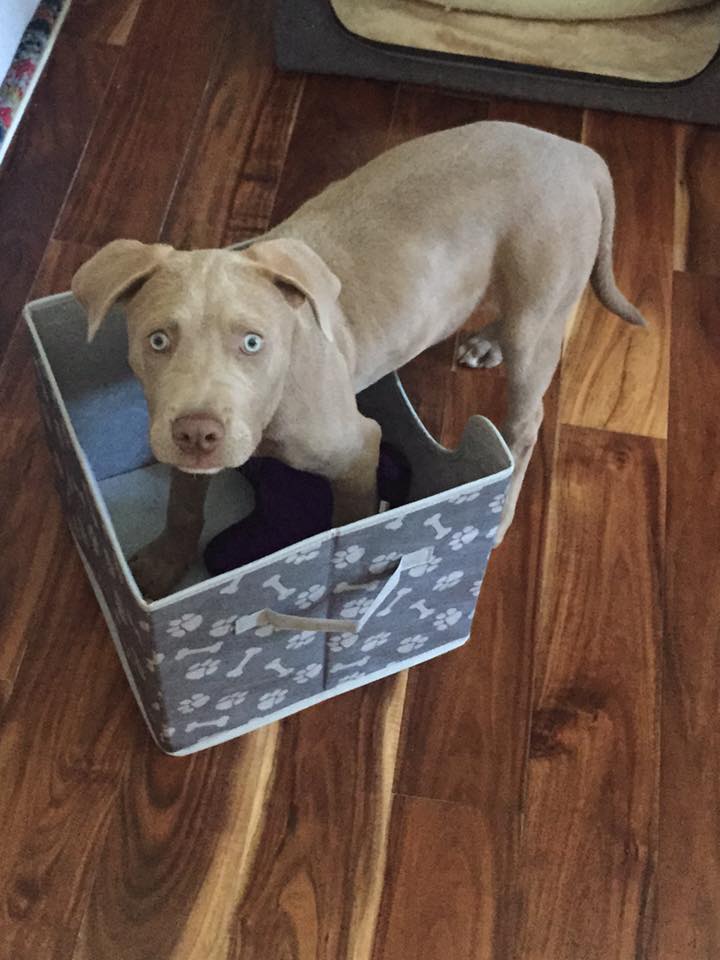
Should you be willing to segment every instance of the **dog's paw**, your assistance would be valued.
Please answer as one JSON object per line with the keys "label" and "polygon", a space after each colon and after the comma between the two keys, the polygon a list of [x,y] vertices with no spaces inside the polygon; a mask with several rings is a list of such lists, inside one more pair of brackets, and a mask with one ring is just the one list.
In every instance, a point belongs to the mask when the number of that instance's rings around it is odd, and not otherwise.
{"label": "dog's paw", "polygon": [[161,538],[145,546],[129,560],[130,569],[141,593],[147,600],[157,600],[171,593],[181,580],[190,564],[190,560],[177,554]]}
{"label": "dog's paw", "polygon": [[468,335],[459,345],[456,352],[456,359],[459,364],[472,368],[492,368],[502,363],[503,357],[499,343],[494,340],[486,339],[482,332]]}

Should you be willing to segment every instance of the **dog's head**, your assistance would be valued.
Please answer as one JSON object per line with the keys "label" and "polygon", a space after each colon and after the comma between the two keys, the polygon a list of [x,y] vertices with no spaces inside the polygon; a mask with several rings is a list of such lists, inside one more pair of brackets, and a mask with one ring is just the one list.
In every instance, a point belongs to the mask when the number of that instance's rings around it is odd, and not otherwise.
{"label": "dog's head", "polygon": [[165,245],[118,239],[106,246],[80,268],[72,280],[72,292],[88,313],[88,336],[91,341],[114,303],[121,301],[127,315],[130,365],[143,386],[150,415],[150,442],[156,458],[190,472],[210,472],[241,465],[251,456],[278,407],[292,358],[294,338],[310,329],[332,340],[330,320],[341,282],[304,242],[288,239],[260,241],[244,251],[214,250],[182,252]]}

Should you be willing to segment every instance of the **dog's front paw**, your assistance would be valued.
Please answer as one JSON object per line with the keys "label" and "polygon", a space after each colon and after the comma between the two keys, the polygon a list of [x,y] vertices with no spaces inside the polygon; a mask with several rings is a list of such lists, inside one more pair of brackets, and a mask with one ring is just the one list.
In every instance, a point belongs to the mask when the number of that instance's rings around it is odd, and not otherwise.
{"label": "dog's front paw", "polygon": [[168,595],[178,585],[193,559],[161,536],[140,550],[129,561],[130,569],[143,596],[150,600],[155,600]]}

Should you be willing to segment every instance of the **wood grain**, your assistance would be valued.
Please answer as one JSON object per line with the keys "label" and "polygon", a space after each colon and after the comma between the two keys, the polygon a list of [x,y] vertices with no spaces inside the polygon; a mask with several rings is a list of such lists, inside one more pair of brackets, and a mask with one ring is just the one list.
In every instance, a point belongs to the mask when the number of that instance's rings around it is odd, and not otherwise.
{"label": "wood grain", "polygon": [[[652,334],[627,341],[620,322],[584,305],[546,402],[546,418],[512,530],[491,561],[469,645],[407,674],[348,694],[254,734],[188,759],[164,758],[149,741],[59,511],[38,415],[27,339],[16,319],[26,297],[67,288],[72,271],[104,241],[120,233],[188,245],[222,244],[261,232],[312,194],[395,142],[483,116],[528,123],[577,140],[583,124],[581,111],[359,80],[277,74],[272,64],[269,5],[165,0],[76,0],[0,176],[0,352],[0,813],[0,957],[29,960],[445,960],[709,960],[720,955],[717,687],[717,406],[719,361],[716,172],[714,131],[589,113],[584,138],[607,156],[619,186],[618,266],[624,288],[657,315]],[[402,371],[425,420],[444,442],[454,444],[471,412],[503,418],[505,373],[455,369],[449,340]],[[689,274],[676,276],[670,385],[668,549],[663,551],[664,441],[618,431],[662,436],[673,237],[676,263]],[[667,579],[665,638],[660,652],[663,562]],[[561,392],[563,417],[581,425],[557,428]]]}
{"label": "wood grain", "polygon": [[655,877],[657,855],[658,723],[659,644],[661,628],[665,474],[665,447],[659,441],[566,427],[561,430],[546,543],[535,660],[535,676],[523,866],[524,909],[517,954],[521,960],[626,960],[631,957],[648,957],[656,922]]}
{"label": "wood grain", "polygon": [[511,101],[491,101],[488,118],[527,125],[572,140],[579,140],[582,134],[583,120],[583,111],[577,108],[554,104],[539,104],[526,101]]}
{"label": "wood grain", "polygon": [[720,698],[720,649],[717,642],[720,619],[720,558],[717,550],[720,537],[717,398],[720,394],[720,279],[676,275],[672,339],[668,481],[667,582],[667,630],[663,649],[664,663],[660,813],[661,856],[659,878],[659,960],[703,960],[720,955],[720,728],[717,721]]}
{"label": "wood grain", "polygon": [[272,216],[272,225],[282,221],[304,202],[319,192],[330,183],[345,176],[383,151],[386,145],[396,94],[396,86],[351,78],[309,76],[306,81],[292,138],[288,150],[288,162]]}
{"label": "wood grain", "polygon": [[[4,353],[70,185],[89,134],[99,111],[116,62],[116,51],[78,42],[61,34],[18,131],[16,138],[0,169],[0,209],[3,215],[0,240],[0,359]],[[66,108],[72,102],[72,111]]]}
{"label": "wood grain", "polygon": [[163,239],[179,247],[223,246],[261,233],[268,227],[304,83],[302,76],[277,73],[272,64],[272,3],[261,7],[250,0],[234,4],[223,47],[213,71],[178,186],[162,231]]}
{"label": "wood grain", "polygon": [[[35,594],[35,615],[30,624],[31,644],[0,722],[0,812],[3,824],[3,856],[0,862],[0,886],[3,892],[0,922],[4,955],[15,960],[69,960],[88,900],[120,774],[127,756],[127,741],[139,732],[141,723],[108,637],[106,626],[84,580],[79,560],[70,552],[64,529],[59,531],[51,519],[44,552],[48,559],[42,580],[31,581]],[[37,511],[37,492],[31,506]]]}
{"label": "wood grain", "polygon": [[[40,588],[60,549],[66,555],[74,555],[74,549],[60,513],[60,504],[54,492],[52,471],[39,414],[29,336],[21,323],[15,331],[0,367],[0,514],[4,521],[0,530],[0,552],[3,573],[0,583],[0,712],[10,698],[23,658],[37,631],[36,590]],[[67,288],[73,271],[93,252],[92,248],[76,248],[50,243],[30,294],[35,297]],[[44,509],[37,510],[37,499],[40,495]]]}
{"label": "wood grain", "polygon": [[186,960],[245,956],[234,947],[235,904],[252,878],[262,821],[272,806],[270,794],[278,727],[272,726],[221,747],[183,760],[163,756],[144,734],[135,744],[107,832],[92,892],[72,960],[112,960],[120,955],[125,960],[166,960],[179,956]]}
{"label": "wood grain", "polygon": [[228,16],[227,5],[218,0],[200,4],[187,0],[176,0],[171,14],[163,0],[147,0],[140,9],[135,28],[136,41],[123,48],[111,90],[89,142],[54,237],[99,246],[115,238],[128,236],[145,241],[157,240],[187,147],[193,134],[193,125]]}
{"label": "wood grain", "polygon": [[63,27],[63,35],[71,35],[88,41],[116,46],[122,46],[128,43],[142,0],[73,0]]}
{"label": "wood grain", "polygon": [[265,960],[270,957],[306,960],[368,960],[371,954],[384,877],[397,747],[406,678],[400,675],[318,706],[284,721],[275,786],[276,801],[271,804],[259,844],[252,883],[238,907],[236,917],[236,956],[246,960]]}
{"label": "wood grain", "polygon": [[681,126],[677,132],[677,210],[680,218],[676,231],[676,268],[693,273],[720,276],[720,132],[708,128]]}
{"label": "wood grain", "polygon": [[495,918],[484,888],[491,883],[492,862],[484,854],[492,842],[485,834],[487,823],[477,808],[418,798],[399,797],[396,805],[392,825],[390,864],[387,877],[388,905],[378,936],[373,957],[378,960],[470,960],[491,955]]}
{"label": "wood grain", "polygon": [[673,190],[668,188],[675,180],[675,153],[672,125],[652,119],[588,113],[582,141],[599,152],[608,163],[615,185],[617,216],[615,235],[615,270],[619,287],[650,322],[648,333],[630,326],[609,313],[588,290],[580,306],[566,349],[569,374],[563,379],[560,416],[563,423],[662,438],[667,437],[667,409],[670,305],[673,256]]}

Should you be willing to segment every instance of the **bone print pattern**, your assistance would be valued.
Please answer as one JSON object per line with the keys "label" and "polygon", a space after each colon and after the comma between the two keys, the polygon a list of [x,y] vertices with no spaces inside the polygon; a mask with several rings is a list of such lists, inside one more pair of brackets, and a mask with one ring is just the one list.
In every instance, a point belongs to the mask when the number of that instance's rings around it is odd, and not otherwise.
{"label": "bone print pattern", "polygon": [[[133,678],[159,743],[171,751],[186,749],[210,737],[225,736],[248,725],[269,722],[283,712],[320,696],[323,691],[358,683],[380,671],[401,670],[408,660],[433,653],[434,648],[464,642],[504,501],[505,480],[484,486],[470,484],[439,499],[386,512],[351,530],[331,531],[228,575],[210,586],[149,612],[132,594],[68,435],[47,385],[43,385],[43,411],[64,502],[76,537],[110,606]],[[396,588],[385,596],[359,632],[331,633],[299,629],[282,631],[267,625],[236,634],[235,620],[266,608],[295,616],[359,620],[371,607],[403,555],[431,545],[434,553],[427,561],[401,573]]]}

